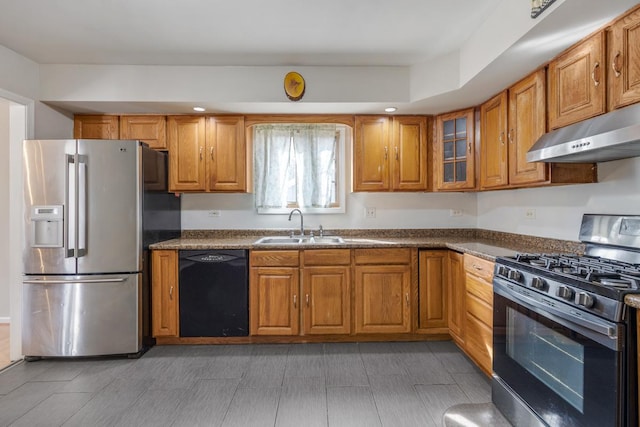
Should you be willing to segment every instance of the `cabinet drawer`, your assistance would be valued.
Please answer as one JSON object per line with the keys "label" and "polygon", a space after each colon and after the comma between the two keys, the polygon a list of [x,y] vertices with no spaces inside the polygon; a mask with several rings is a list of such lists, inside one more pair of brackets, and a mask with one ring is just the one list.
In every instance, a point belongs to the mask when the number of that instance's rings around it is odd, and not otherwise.
{"label": "cabinet drawer", "polygon": [[307,250],[303,251],[302,256],[303,263],[305,266],[318,265],[327,265],[331,266],[336,265],[348,265],[351,263],[350,254],[351,256],[350,249],[317,249],[313,250]]}
{"label": "cabinet drawer", "polygon": [[467,275],[466,280],[466,289],[467,293],[472,295],[490,306],[494,305],[493,304],[493,288],[491,284],[487,282],[472,275]]}
{"label": "cabinet drawer", "polygon": [[490,282],[493,280],[494,263],[468,254],[464,254],[464,267],[466,271],[474,275],[478,276],[487,281]]}
{"label": "cabinet drawer", "polygon": [[489,375],[492,371],[492,354],[493,350],[492,335],[492,329],[480,322],[471,315],[467,315],[466,322],[465,348],[469,356],[475,360],[483,371]]}
{"label": "cabinet drawer", "polygon": [[401,249],[355,249],[355,264],[383,264],[387,265],[392,264],[410,264],[411,260],[411,249],[407,248]]}
{"label": "cabinet drawer", "polygon": [[485,324],[488,327],[492,327],[493,323],[493,310],[492,306],[471,293],[467,293],[465,302],[466,306],[466,311],[468,315],[472,315],[478,320]]}
{"label": "cabinet drawer", "polygon": [[263,266],[286,267],[284,266],[295,267],[299,265],[299,252],[290,250],[275,250],[273,251],[252,251],[250,257],[250,264],[252,267]]}

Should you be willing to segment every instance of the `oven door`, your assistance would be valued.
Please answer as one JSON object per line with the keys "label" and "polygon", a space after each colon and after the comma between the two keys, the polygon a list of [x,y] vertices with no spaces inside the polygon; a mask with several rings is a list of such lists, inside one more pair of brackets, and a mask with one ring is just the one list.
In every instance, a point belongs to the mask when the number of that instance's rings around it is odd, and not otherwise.
{"label": "oven door", "polygon": [[567,305],[497,278],[494,282],[494,354],[493,369],[496,377],[521,399],[538,417],[551,426],[624,426],[624,361],[622,350],[625,338],[623,326],[578,311]]}

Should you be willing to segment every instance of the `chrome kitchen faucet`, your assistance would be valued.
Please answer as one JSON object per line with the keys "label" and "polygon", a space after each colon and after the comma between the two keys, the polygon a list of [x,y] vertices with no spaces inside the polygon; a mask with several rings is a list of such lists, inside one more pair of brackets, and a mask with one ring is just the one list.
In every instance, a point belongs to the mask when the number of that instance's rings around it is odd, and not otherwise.
{"label": "chrome kitchen faucet", "polygon": [[298,208],[294,209],[290,212],[288,220],[291,221],[292,217],[292,215],[296,212],[298,212],[300,216],[300,235],[303,236],[304,236],[304,229],[303,214],[300,209],[296,209]]}

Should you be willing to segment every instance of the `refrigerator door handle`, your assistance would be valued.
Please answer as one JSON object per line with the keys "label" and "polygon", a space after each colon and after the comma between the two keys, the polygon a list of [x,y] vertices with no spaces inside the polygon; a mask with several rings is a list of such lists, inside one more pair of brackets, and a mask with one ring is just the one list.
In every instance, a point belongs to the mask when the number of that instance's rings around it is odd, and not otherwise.
{"label": "refrigerator door handle", "polygon": [[111,278],[107,279],[86,279],[72,280],[74,279],[66,280],[55,280],[57,279],[49,280],[23,280],[23,283],[28,284],[54,284],[77,283],[114,283],[125,282],[127,278]]}
{"label": "refrigerator door handle", "polygon": [[67,219],[65,228],[64,239],[64,246],[66,250],[65,258],[76,257],[75,248],[77,247],[76,236],[76,220],[77,216],[76,203],[76,179],[75,156],[69,153],[66,157],[67,162],[66,169],[66,187],[65,202]]}
{"label": "refrigerator door handle", "polygon": [[82,257],[86,255],[87,251],[87,209],[87,160],[87,156],[83,155],[78,155],[78,177],[77,196],[78,200],[77,215],[77,257]]}

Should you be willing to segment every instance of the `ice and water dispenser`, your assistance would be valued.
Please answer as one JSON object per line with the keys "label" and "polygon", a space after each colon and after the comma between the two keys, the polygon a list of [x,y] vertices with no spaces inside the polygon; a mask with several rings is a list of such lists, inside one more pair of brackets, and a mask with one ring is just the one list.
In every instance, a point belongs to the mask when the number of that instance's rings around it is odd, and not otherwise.
{"label": "ice and water dispenser", "polygon": [[47,206],[36,206],[32,207],[31,217],[32,235],[32,247],[48,247],[52,248],[59,247],[63,247],[63,238],[64,226],[63,205],[49,205]]}

